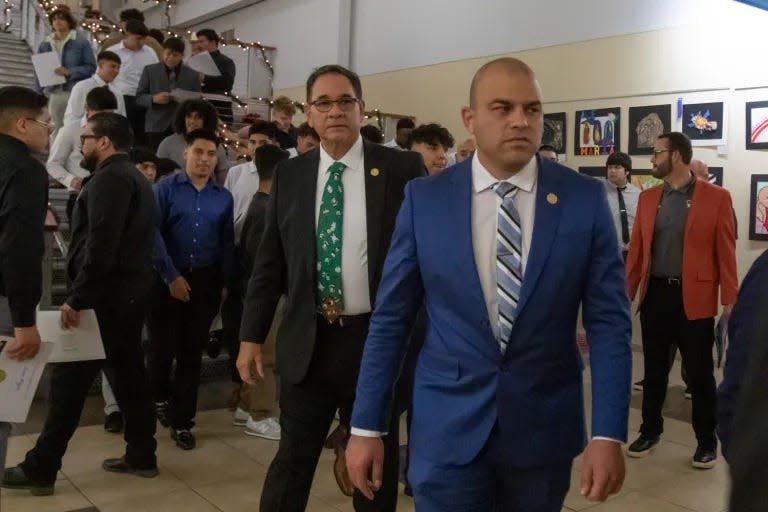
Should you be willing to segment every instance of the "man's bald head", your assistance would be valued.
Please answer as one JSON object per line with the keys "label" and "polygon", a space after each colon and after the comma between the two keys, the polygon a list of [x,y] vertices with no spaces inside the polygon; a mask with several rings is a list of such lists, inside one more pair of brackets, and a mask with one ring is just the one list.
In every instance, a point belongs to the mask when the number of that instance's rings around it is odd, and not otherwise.
{"label": "man's bald head", "polygon": [[690,168],[696,177],[701,179],[708,180],[709,178],[708,165],[701,160],[697,159],[692,159],[690,163]]}
{"label": "man's bald head", "polygon": [[471,108],[475,108],[476,98],[476,91],[479,83],[490,70],[502,70],[512,74],[523,74],[531,77],[535,79],[535,75],[532,69],[525,63],[519,59],[508,57],[503,57],[489,62],[480,67],[475,74],[471,83],[469,103]]}

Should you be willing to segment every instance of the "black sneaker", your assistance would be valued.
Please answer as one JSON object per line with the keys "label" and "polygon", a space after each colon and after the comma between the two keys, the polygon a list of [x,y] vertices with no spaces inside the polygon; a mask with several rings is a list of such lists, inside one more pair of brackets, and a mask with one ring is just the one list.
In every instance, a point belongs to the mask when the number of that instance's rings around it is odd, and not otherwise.
{"label": "black sneaker", "polygon": [[641,435],[637,440],[630,445],[627,451],[627,455],[634,458],[642,458],[646,456],[655,445],[659,443],[660,437],[648,437]]}
{"label": "black sneaker", "polygon": [[686,387],[684,391],[684,398],[690,400],[692,400],[692,393],[690,387]]}
{"label": "black sneaker", "polygon": [[37,481],[30,479],[19,465],[15,467],[6,469],[0,482],[0,488],[23,490],[29,490],[32,495],[37,496],[48,496],[54,494],[55,481],[51,482],[45,482]]}
{"label": "black sneaker", "polygon": [[101,467],[106,471],[120,473],[131,474],[145,478],[155,478],[159,473],[157,467],[145,468],[138,468],[131,465],[125,461],[124,457],[112,458],[104,460]]}
{"label": "black sneaker", "polygon": [[161,425],[167,429],[170,425],[170,421],[168,415],[168,401],[162,402],[155,402],[155,408],[156,416]]}
{"label": "black sneaker", "polygon": [[644,380],[642,380],[635,382],[633,385],[633,390],[638,391],[643,391],[644,387]]}
{"label": "black sneaker", "polygon": [[118,433],[122,432],[123,428],[123,419],[122,414],[120,411],[111,413],[107,416],[105,420],[104,427],[105,431],[112,433]]}
{"label": "black sneaker", "polygon": [[184,450],[190,450],[196,447],[196,441],[194,436],[190,430],[184,429],[175,429],[171,428],[171,437],[175,442],[178,447]]}
{"label": "black sneaker", "polygon": [[716,465],[717,459],[717,455],[715,450],[705,449],[698,447],[693,457],[692,462],[692,467],[699,469],[710,469]]}

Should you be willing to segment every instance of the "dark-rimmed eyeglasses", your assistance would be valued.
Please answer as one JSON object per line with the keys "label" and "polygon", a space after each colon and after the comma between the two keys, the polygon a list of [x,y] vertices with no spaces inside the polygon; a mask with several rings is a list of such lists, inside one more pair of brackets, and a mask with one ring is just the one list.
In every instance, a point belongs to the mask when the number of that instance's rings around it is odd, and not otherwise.
{"label": "dark-rimmed eyeglasses", "polygon": [[665,149],[661,150],[654,150],[652,155],[654,158],[658,156],[659,154],[671,151],[668,149]]}
{"label": "dark-rimmed eyeglasses", "polygon": [[358,98],[348,97],[344,97],[336,100],[326,99],[322,99],[311,102],[310,105],[322,113],[327,113],[332,109],[334,104],[337,104],[342,111],[347,112],[351,112],[359,102]]}
{"label": "dark-rimmed eyeglasses", "polygon": [[88,135],[82,134],[84,135],[80,135],[80,141],[81,145],[83,145],[87,139],[97,139],[101,137],[94,135]]}

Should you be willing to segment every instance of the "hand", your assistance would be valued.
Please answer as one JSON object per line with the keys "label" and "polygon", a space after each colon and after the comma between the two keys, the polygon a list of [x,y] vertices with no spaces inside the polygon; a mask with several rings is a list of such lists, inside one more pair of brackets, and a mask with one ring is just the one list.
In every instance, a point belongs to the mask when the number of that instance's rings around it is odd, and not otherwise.
{"label": "hand", "polygon": [[191,291],[191,287],[183,276],[179,276],[173,281],[169,285],[170,293],[173,298],[182,302],[189,302],[190,298],[189,292]]}
{"label": "hand", "polygon": [[255,380],[254,376],[257,375],[264,380],[264,374],[262,354],[262,348],[261,344],[241,341],[238,357],[236,363],[236,367],[242,380],[248,384],[255,384]]}
{"label": "hand", "polygon": [[82,178],[78,177],[76,177],[71,180],[70,184],[70,188],[76,191],[80,191],[82,187],[82,182],[83,182]]}
{"label": "hand", "polygon": [[59,76],[65,76],[65,77],[69,75],[69,72],[65,67],[61,66],[63,67],[59,67],[54,70],[54,73]]}
{"label": "hand", "polygon": [[35,326],[19,328],[14,328],[14,339],[9,345],[7,350],[9,358],[21,361],[35,357],[40,349],[41,343],[39,332]]}
{"label": "hand", "polygon": [[345,454],[348,473],[353,484],[369,500],[374,500],[374,493],[378,491],[382,485],[384,454],[384,447],[382,439],[378,437],[367,437],[351,435]]}
{"label": "hand", "polygon": [[170,103],[171,99],[171,96],[169,92],[161,92],[154,95],[153,95],[152,99],[153,103],[158,104],[166,104]]}
{"label": "hand", "polygon": [[731,304],[723,306],[723,309],[722,316],[726,318],[729,318],[732,312],[733,306],[733,304]]}
{"label": "hand", "polygon": [[617,493],[622,487],[625,476],[625,465],[620,443],[609,440],[593,439],[587,447],[584,453],[582,465],[581,495],[591,501],[605,501],[609,495]]}
{"label": "hand", "polygon": [[64,305],[60,306],[61,316],[60,321],[61,325],[64,329],[75,328],[79,327],[80,319],[80,312],[72,308],[72,307],[65,303]]}

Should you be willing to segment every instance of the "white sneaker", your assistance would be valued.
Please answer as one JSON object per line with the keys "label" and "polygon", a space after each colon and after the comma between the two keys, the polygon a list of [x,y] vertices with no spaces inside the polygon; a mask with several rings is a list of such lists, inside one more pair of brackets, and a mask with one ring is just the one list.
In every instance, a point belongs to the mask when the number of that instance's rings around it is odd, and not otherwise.
{"label": "white sneaker", "polygon": [[250,436],[263,438],[265,439],[278,441],[281,437],[281,431],[279,423],[277,419],[273,417],[271,417],[257,422],[250,418],[247,420],[245,434]]}
{"label": "white sneaker", "polygon": [[246,426],[248,421],[250,418],[250,414],[246,411],[239,407],[235,411],[233,418],[233,425],[240,427]]}

